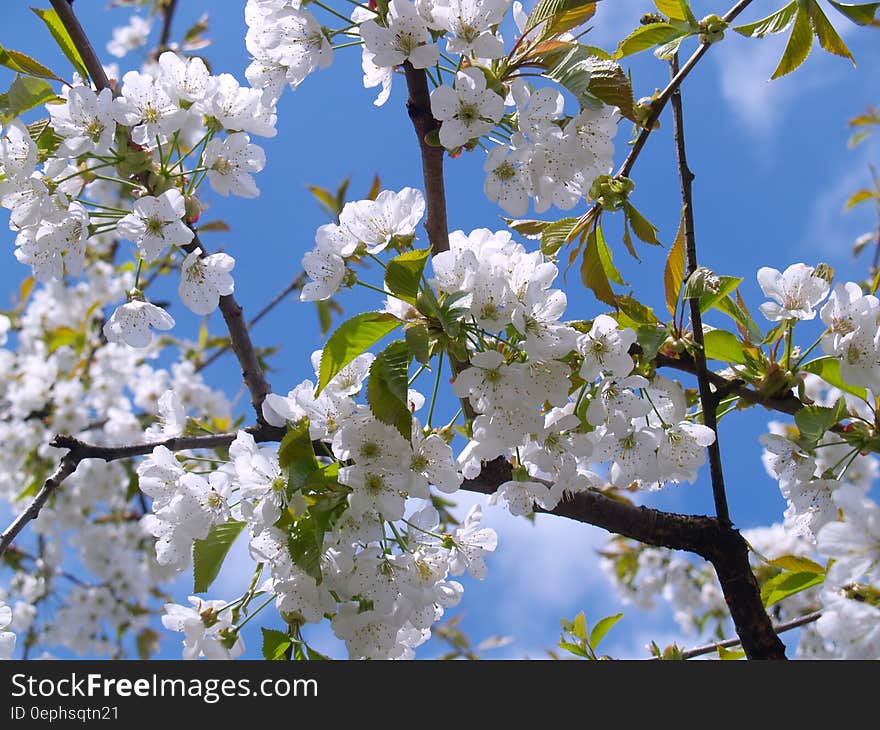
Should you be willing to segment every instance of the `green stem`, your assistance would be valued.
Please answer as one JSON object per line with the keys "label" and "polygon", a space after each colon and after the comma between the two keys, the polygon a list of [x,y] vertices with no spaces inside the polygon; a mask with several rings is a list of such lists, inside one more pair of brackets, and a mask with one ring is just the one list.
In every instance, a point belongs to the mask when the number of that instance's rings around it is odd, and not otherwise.
{"label": "green stem", "polygon": [[390,293],[384,290],[362,281],[362,280],[358,279],[355,284],[357,284],[371,290],[379,293],[386,297],[391,295]]}
{"label": "green stem", "polygon": [[254,611],[246,616],[244,620],[239,624],[235,627],[235,631],[239,631],[255,616],[260,612],[268,605],[275,600],[275,596],[273,594]]}
{"label": "green stem", "polygon": [[427,423],[428,428],[432,428],[432,420],[439,390],[439,386],[443,365],[444,353],[441,349],[438,359],[434,385],[428,414]]}
{"label": "green stem", "polygon": [[829,330],[827,328],[810,346],[799,358],[795,364],[793,369],[797,370],[806,357],[819,345],[823,337],[828,334]]}
{"label": "green stem", "polygon": [[356,40],[358,41],[353,41],[332,46],[332,50],[338,50],[350,47],[358,46],[363,45],[363,40]]}

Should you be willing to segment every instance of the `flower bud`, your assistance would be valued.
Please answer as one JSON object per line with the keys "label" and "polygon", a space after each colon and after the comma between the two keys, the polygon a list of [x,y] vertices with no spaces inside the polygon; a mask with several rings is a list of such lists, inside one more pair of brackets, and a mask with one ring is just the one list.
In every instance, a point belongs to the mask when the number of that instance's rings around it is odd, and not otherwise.
{"label": "flower bud", "polygon": [[721,40],[728,25],[724,19],[715,14],[712,14],[707,16],[699,22],[700,42],[711,44]]}

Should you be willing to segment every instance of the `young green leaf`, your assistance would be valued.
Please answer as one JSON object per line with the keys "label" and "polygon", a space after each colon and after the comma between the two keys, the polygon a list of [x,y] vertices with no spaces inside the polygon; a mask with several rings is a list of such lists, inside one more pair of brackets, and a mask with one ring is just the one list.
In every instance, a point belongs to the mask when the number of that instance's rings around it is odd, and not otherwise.
{"label": "young green leaf", "polygon": [[316,397],[339,371],[374,344],[404,323],[391,314],[383,312],[367,312],[355,316],[345,322],[332,334],[323,348],[319,370],[319,382],[315,393]]}
{"label": "young green leaf", "polygon": [[801,438],[807,445],[814,446],[830,428],[849,415],[843,398],[839,398],[834,407],[828,407],[813,405],[800,408],[795,415],[795,422],[800,432]]}
{"label": "young green leaf", "polygon": [[406,440],[411,439],[412,417],[408,404],[408,374],[411,354],[406,341],[398,340],[388,345],[376,358],[371,367],[367,388],[367,400],[373,414],[378,420],[396,427]]}
{"label": "young green leaf", "polygon": [[6,66],[14,71],[25,75],[64,83],[62,79],[50,69],[38,61],[18,51],[4,48],[0,45],[0,65]]}
{"label": "young green leaf", "polygon": [[245,522],[231,520],[223,524],[213,525],[205,538],[194,542],[193,549],[194,593],[206,592],[219,573],[221,567],[232,545],[245,527]]}
{"label": "young green leaf", "polygon": [[398,255],[387,264],[385,275],[385,283],[390,291],[397,297],[411,304],[415,304],[419,289],[421,277],[431,252],[429,248],[404,252]]}
{"label": "young green leaf", "polygon": [[86,80],[90,78],[81,54],[72,40],[66,28],[57,13],[54,9],[45,9],[31,8],[34,13],[43,20],[59,47],[82,78]]}
{"label": "young green leaf", "polygon": [[706,358],[724,362],[742,364],[746,363],[742,342],[732,333],[718,328],[704,333],[704,348]]}
{"label": "young green leaf", "polygon": [[811,24],[822,48],[831,53],[849,59],[855,67],[856,62],[848,48],[815,0],[811,0],[808,6]]}
{"label": "young green leaf", "polygon": [[801,370],[817,375],[829,384],[845,392],[856,396],[863,399],[867,397],[866,389],[851,385],[844,380],[840,374],[840,361],[837,357],[831,356],[823,356],[800,366]]}
{"label": "young green leaf", "polygon": [[640,240],[651,245],[661,245],[656,236],[658,228],[645,218],[632,204],[627,202],[624,207],[625,214],[631,226],[633,231]]}
{"label": "young green leaf", "polygon": [[686,0],[654,0],[654,3],[658,10],[672,20],[682,21],[690,23],[694,23],[695,19],[692,12],[687,4]]}
{"label": "young green leaf", "polygon": [[281,468],[289,470],[288,491],[289,496],[303,488],[313,473],[321,469],[315,455],[314,449],[310,435],[308,418],[304,418],[296,424],[290,427],[281,442],[278,453],[279,464]]}
{"label": "young green leaf", "polygon": [[622,40],[613,56],[616,59],[624,58],[656,46],[665,44],[682,35],[682,31],[677,27],[668,23],[653,23],[639,27]]}
{"label": "young green leaf", "polygon": [[746,655],[744,651],[740,649],[738,650],[730,650],[720,645],[717,646],[718,655],[720,660],[738,660],[744,658]]}
{"label": "young green leaf", "polygon": [[833,0],[829,0],[831,5],[850,20],[859,25],[872,25],[876,26],[878,22],[875,17],[880,7],[880,2],[862,3],[856,4],[844,3]]}
{"label": "young green leaf", "polygon": [[668,311],[674,317],[676,313],[679,295],[683,284],[685,263],[685,239],[684,234],[685,216],[684,208],[681,213],[680,224],[676,237],[667,257],[664,272],[664,281],[665,299]]}
{"label": "young green leaf", "polygon": [[769,561],[770,564],[781,569],[793,572],[810,572],[824,575],[826,572],[826,568],[807,558],[791,555],[785,555]]}
{"label": "young green leaf", "polygon": [[798,0],[792,0],[789,4],[767,17],[749,24],[735,27],[734,31],[748,37],[756,37],[761,38],[768,34],[775,34],[783,32],[788,28],[794,19],[798,9]]}
{"label": "young green leaf", "polygon": [[743,280],[741,277],[720,276],[718,291],[713,294],[706,294],[700,297],[700,310],[702,314],[714,307],[723,299],[735,290]]}
{"label": "young green leaf", "polygon": [[771,80],[779,78],[795,70],[806,60],[812,48],[813,34],[809,13],[799,7],[796,14],[792,31],[782,57],[776,69],[772,75]]}
{"label": "young green leaf", "polygon": [[608,304],[615,305],[616,297],[609,281],[609,277],[604,267],[601,255],[599,251],[596,232],[596,228],[592,228],[588,236],[580,271],[582,282],[593,291],[596,298]]}
{"label": "young green leaf", "polygon": [[566,242],[569,235],[580,219],[573,217],[565,217],[545,227],[541,233],[541,250],[547,256],[554,256]]}
{"label": "young green leaf", "polygon": [[411,354],[415,360],[426,366],[430,361],[430,344],[429,335],[426,325],[417,323],[406,327],[404,332],[407,345]]}
{"label": "young green leaf", "polygon": [[612,627],[623,617],[623,613],[619,613],[601,619],[594,627],[590,633],[589,640],[589,644],[594,652]]}
{"label": "young green leaf", "polygon": [[264,659],[269,660],[287,660],[289,652],[292,646],[292,641],[285,633],[275,630],[262,627],[261,629],[263,637],[262,652]]}
{"label": "young green leaf", "polygon": [[784,572],[766,581],[761,589],[761,597],[765,607],[767,608],[792,595],[824,582],[824,575],[813,572]]}
{"label": "young green leaf", "polygon": [[0,113],[4,124],[39,105],[52,102],[58,98],[50,84],[46,80],[28,76],[17,76],[12,83],[8,91],[0,96]]}

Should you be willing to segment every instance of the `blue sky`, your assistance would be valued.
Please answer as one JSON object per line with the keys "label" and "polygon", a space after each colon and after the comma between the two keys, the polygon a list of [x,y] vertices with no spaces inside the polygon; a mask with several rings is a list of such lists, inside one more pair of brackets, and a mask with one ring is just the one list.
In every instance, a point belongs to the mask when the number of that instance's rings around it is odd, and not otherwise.
{"label": "blue sky", "polygon": [[[869,181],[867,161],[879,161],[878,139],[848,151],[846,121],[870,103],[879,104],[880,46],[876,32],[854,27],[829,8],[829,16],[851,46],[859,67],[815,49],[802,68],[789,77],[769,82],[785,38],[747,39],[731,33],[711,51],[685,83],[684,98],[689,159],[695,174],[695,211],[700,262],[721,274],[745,277],[741,290],[754,311],[762,299],[754,276],[761,265],[783,268],[796,261],[830,263],[842,278],[862,278],[868,262],[851,257],[852,240],[875,225],[869,209],[842,212],[845,198]],[[247,312],[253,314],[296,275],[302,254],[312,246],[315,229],[327,220],[305,188],[309,183],[332,188],[351,175],[351,195],[361,198],[377,173],[386,189],[423,186],[415,138],[405,112],[405,85],[399,76],[386,106],[374,107],[375,90],[362,89],[359,49],[339,50],[331,68],[309,77],[296,92],[286,92],[279,105],[278,137],[260,141],[269,161],[257,180],[263,194],[256,200],[211,197],[203,221],[222,216],[232,231],[204,236],[207,247],[222,247],[236,258],[236,296]],[[620,657],[643,657],[645,643],[693,642],[677,632],[667,613],[648,614],[620,605],[593,556],[607,538],[602,530],[542,516],[533,524],[488,507],[486,521],[499,532],[499,545],[484,583],[468,580],[462,606],[447,615],[463,615],[463,627],[475,643],[493,633],[511,636],[515,641],[489,656],[539,657],[559,639],[559,619],[584,610],[591,622],[622,609],[626,615],[609,636],[606,649]],[[782,520],[784,505],[776,484],[762,471],[758,441],[770,414],[754,409],[721,422],[720,445],[726,458],[731,514],[738,527],[745,528]],[[291,299],[252,332],[257,346],[281,344],[268,380],[282,394],[310,375],[309,353],[321,346],[314,306]],[[660,228],[660,240],[670,244],[677,228],[680,202],[668,112],[635,167],[633,203]],[[178,35],[204,11],[209,12],[212,45],[202,51],[217,72],[230,72],[242,80],[248,60],[244,44],[243,1],[182,0],[174,28]],[[446,161],[450,229],[501,228],[503,212],[483,197],[482,152]],[[25,2],[5,6],[0,44],[31,54],[58,71],[68,67]],[[642,247],[640,264],[630,259],[608,228],[621,271],[641,300],[663,313],[662,272],[665,250]],[[602,1],[585,42],[610,49],[654,6],[647,0]],[[75,7],[100,56],[111,62],[104,49],[114,26],[124,24],[131,11],[80,0]],[[712,513],[707,474],[694,485],[671,486],[645,502],[676,512]],[[629,60],[637,97],[648,95],[668,82],[668,67],[646,52]],[[236,550],[211,593],[230,599],[245,589],[249,572],[241,550]],[[583,290],[573,268],[566,285],[570,318],[589,319],[603,309]],[[239,372],[229,355],[205,372],[210,383],[232,395],[239,391]],[[26,271],[12,256],[14,236],[10,231],[0,272],[0,292],[13,293]],[[379,306],[379,299],[355,292],[340,299],[347,315]],[[196,337],[198,321],[176,310],[178,335]],[[327,630],[312,632],[316,645],[340,654]],[[696,17],[728,9],[717,2],[694,2]],[[617,138],[617,160],[624,158],[631,125],[623,123]],[[781,0],[745,13],[742,22],[767,15]],[[164,639],[162,656],[178,657],[176,636]],[[138,66],[143,57],[136,52],[121,60],[122,71]],[[259,655],[259,638],[255,633],[245,636],[251,656]],[[217,313],[210,320],[212,332],[222,333],[222,320]],[[180,580],[180,602],[185,602],[189,578]],[[462,514],[477,497],[462,494]],[[438,650],[432,642],[420,655],[431,656]],[[0,69],[0,81],[7,85],[12,76]],[[247,397],[238,410],[247,413]]]}

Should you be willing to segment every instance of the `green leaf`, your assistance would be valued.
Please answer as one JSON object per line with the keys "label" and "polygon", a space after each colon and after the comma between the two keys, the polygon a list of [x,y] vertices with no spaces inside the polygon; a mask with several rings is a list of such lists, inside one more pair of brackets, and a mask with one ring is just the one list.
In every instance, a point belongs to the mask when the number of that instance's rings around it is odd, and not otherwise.
{"label": "green leaf", "polygon": [[796,15],[792,31],[782,57],[776,69],[772,75],[771,80],[779,78],[795,70],[806,60],[812,48],[813,34],[809,13],[800,8]]}
{"label": "green leaf", "polygon": [[622,115],[631,121],[635,121],[635,101],[631,81],[620,65],[613,60],[600,58],[594,54],[582,64],[582,68],[589,73],[589,80],[586,91],[609,106],[618,107]]}
{"label": "green leaf", "polygon": [[264,659],[269,660],[287,660],[289,651],[292,645],[291,639],[283,632],[263,627],[261,629],[263,637],[262,652]]}
{"label": "green leaf", "polygon": [[578,223],[579,219],[575,217],[565,217],[545,227],[541,234],[541,251],[547,256],[554,256],[559,250],[567,241],[569,236]]}
{"label": "green leaf", "polygon": [[718,644],[717,649],[720,660],[738,660],[744,658],[746,655],[744,650],[729,650],[719,645]]}
{"label": "green leaf", "polygon": [[761,38],[768,34],[774,34],[784,32],[789,26],[793,20],[798,10],[798,0],[793,0],[789,4],[769,16],[749,24],[735,27],[734,31],[748,37],[756,37]]}
{"label": "green leaf", "polygon": [[808,6],[811,24],[822,48],[831,53],[849,59],[856,66],[855,60],[848,48],[815,0],[811,0]]}
{"label": "green leaf", "polygon": [[701,313],[704,313],[715,306],[723,299],[735,290],[743,280],[741,277],[720,276],[719,279],[719,288],[717,293],[713,294],[705,294],[699,299]]}
{"label": "green leaf", "polygon": [[42,79],[28,76],[17,76],[6,93],[0,96],[0,112],[4,124],[37,106],[54,101],[58,98],[54,91],[48,82]]}
{"label": "green leaf", "polygon": [[766,581],[761,589],[761,597],[765,607],[768,608],[787,597],[824,582],[824,575],[811,572],[784,572]]}
{"label": "green leaf", "polygon": [[845,209],[849,209],[861,203],[866,201],[880,198],[880,194],[876,191],[867,189],[862,189],[851,195],[845,205]]}
{"label": "green leaf", "polygon": [[588,637],[588,628],[584,612],[580,612],[575,617],[571,627],[568,632],[576,638],[586,641]]}
{"label": "green leaf", "polygon": [[307,188],[312,194],[326,213],[334,217],[338,216],[341,211],[338,205],[336,196],[329,191],[318,186],[308,185]]}
{"label": "green leaf", "polygon": [[665,60],[671,60],[674,55],[679,52],[681,44],[690,36],[687,34],[682,34],[682,35],[665,44],[659,46],[655,49],[654,54],[658,59]]}
{"label": "green leaf", "polygon": [[424,365],[430,363],[430,343],[428,329],[424,324],[416,323],[406,327],[404,332],[405,336],[405,340],[411,354],[415,360]]}
{"label": "green leaf", "polygon": [[656,46],[668,43],[683,33],[678,27],[667,23],[652,23],[648,25],[641,26],[628,35],[619,45],[612,57],[618,59],[632,55]]}
{"label": "green leaf", "polygon": [[401,326],[403,322],[392,315],[384,312],[368,312],[359,314],[340,325],[328,340],[322,351],[319,372],[319,382],[315,393],[316,397],[333,378],[339,372],[359,355],[364,353],[374,344],[391,332]]}
{"label": "green leaf", "polygon": [[616,304],[616,297],[609,281],[609,277],[604,268],[602,258],[598,246],[598,239],[596,234],[597,226],[589,232],[580,270],[582,282],[593,291],[597,299],[611,305]]}
{"label": "green leaf", "polygon": [[610,280],[618,284],[622,285],[626,284],[620,273],[614,265],[611,252],[605,241],[601,225],[597,224],[595,228],[597,249],[604,270]]}
{"label": "green leaf", "polygon": [[595,0],[546,0],[539,0],[529,15],[523,33],[527,32],[541,23],[549,19],[572,10],[580,10],[588,15],[580,22],[584,22],[595,13]]}
{"label": "green leaf", "polygon": [[574,643],[563,641],[559,641],[558,647],[578,656],[585,658],[589,658],[588,652],[582,647]]}
{"label": "green leaf", "polygon": [[278,454],[279,465],[283,469],[289,469],[288,496],[303,488],[310,476],[321,468],[315,456],[314,449],[310,435],[308,418],[302,418],[297,424],[290,426],[280,444]]}
{"label": "green leaf", "polygon": [[216,578],[225,559],[232,545],[247,523],[232,520],[226,523],[212,526],[206,538],[201,540],[195,540],[193,548],[194,583],[193,592],[198,593],[206,592]]}
{"label": "green leaf", "polygon": [[834,407],[829,407],[813,405],[801,408],[795,414],[795,422],[800,432],[802,440],[811,445],[817,444],[827,431],[833,426],[849,415],[843,398],[839,398]]}
{"label": "green leaf", "polygon": [[660,348],[666,340],[669,333],[666,327],[643,325],[636,328],[637,341],[642,349],[642,357],[646,360],[651,360],[656,356]]}
{"label": "green leaf", "polygon": [[378,420],[396,427],[405,439],[409,440],[412,435],[412,414],[409,409],[408,400],[408,374],[411,355],[408,345],[404,340],[394,341],[378,355],[371,366],[367,388],[367,400],[373,414]]}
{"label": "green leaf", "polygon": [[290,528],[288,539],[288,549],[293,563],[314,579],[319,585],[322,581],[321,558],[323,547],[324,535],[330,523],[310,511],[307,515],[295,521]]}
{"label": "green leaf", "polygon": [[419,289],[421,277],[428,259],[431,253],[431,248],[404,252],[393,259],[387,264],[385,275],[385,283],[390,291],[399,298],[411,304],[415,304]]}
{"label": "green leaf", "polygon": [[817,375],[829,384],[845,392],[863,399],[867,398],[867,392],[865,388],[854,386],[844,381],[840,373],[840,360],[833,356],[824,356],[811,361],[800,366],[801,370]]}
{"label": "green leaf", "polygon": [[742,342],[732,333],[718,328],[704,333],[704,346],[706,358],[730,363],[745,364],[745,359]]}
{"label": "green leaf", "polygon": [[622,295],[617,298],[617,307],[633,322],[639,325],[643,324],[656,325],[658,321],[651,308],[643,304],[631,296],[626,295]]}
{"label": "green leaf", "polygon": [[741,332],[744,336],[748,336],[749,341],[754,342],[760,342],[763,336],[757,325],[740,303],[733,300],[729,295],[716,302],[713,306],[720,311],[726,314],[736,322]]}
{"label": "green leaf", "polygon": [[596,7],[595,2],[581,2],[581,4],[573,8],[556,13],[547,23],[542,33],[542,37],[548,38],[552,38],[582,25],[592,18],[596,11]]}
{"label": "green leaf", "polygon": [[0,64],[9,68],[16,72],[30,76],[64,83],[62,79],[59,77],[50,69],[38,61],[18,51],[4,48],[0,45]]}
{"label": "green leaf", "polygon": [[84,62],[80,53],[73,42],[65,26],[54,9],[43,9],[31,8],[34,13],[43,20],[54,39],[80,76],[85,80],[90,78]]}
{"label": "green leaf", "polygon": [[507,226],[521,235],[527,238],[540,238],[543,231],[556,222],[550,221],[544,221],[532,219],[519,219],[503,218]]}
{"label": "green leaf", "polygon": [[875,15],[880,7],[880,2],[854,4],[838,2],[835,0],[829,0],[830,4],[837,10],[853,22],[859,25],[876,25]]}
{"label": "green leaf", "polygon": [[668,17],[673,20],[681,21],[693,24],[695,22],[695,18],[686,1],[684,0],[654,0],[655,5],[659,11]]}
{"label": "green leaf", "polygon": [[656,236],[658,228],[649,221],[631,204],[627,202],[624,207],[625,214],[631,226],[633,231],[640,240],[651,245],[661,245]]}
{"label": "green leaf", "polygon": [[631,82],[621,66],[613,60],[601,57],[601,50],[579,44],[571,43],[544,55],[541,62],[546,68],[546,76],[562,85],[578,97],[582,107],[589,104],[592,96],[611,106],[617,106],[623,116],[635,122],[635,103]]}
{"label": "green leaf", "polygon": [[603,618],[595,625],[590,634],[589,639],[589,646],[595,651],[610,629],[623,617],[623,613],[619,613],[614,615]]}
{"label": "green leaf", "polygon": [[683,207],[681,214],[680,224],[676,237],[667,257],[664,272],[664,281],[665,299],[668,311],[674,318],[677,308],[679,295],[683,284],[685,263],[685,238],[684,234],[685,222],[685,211]]}
{"label": "green leaf", "polygon": [[770,564],[781,569],[793,572],[809,572],[824,575],[826,572],[826,568],[807,558],[793,555],[786,555],[769,561]]}

